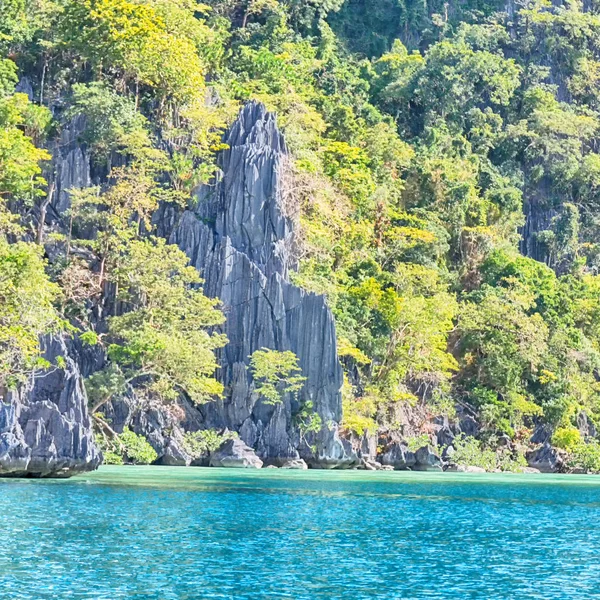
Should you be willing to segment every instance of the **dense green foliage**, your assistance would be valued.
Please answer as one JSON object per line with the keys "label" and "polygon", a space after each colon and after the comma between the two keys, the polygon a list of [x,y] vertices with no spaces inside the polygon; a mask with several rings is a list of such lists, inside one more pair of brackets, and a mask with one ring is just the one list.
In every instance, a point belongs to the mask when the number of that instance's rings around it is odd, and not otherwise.
{"label": "dense green foliage", "polygon": [[187,432],[184,434],[183,447],[193,460],[208,456],[212,452],[216,451],[226,440],[237,438],[237,433],[228,431],[221,433],[215,430],[209,429],[192,432]]}
{"label": "dense green foliage", "polygon": [[[469,0],[467,3],[415,2],[409,0],[0,0],[0,227],[14,237],[15,227],[35,230],[31,206],[43,206],[52,187],[45,189],[39,162],[50,159],[44,150],[45,135],[56,135],[74,116],[86,115],[85,141],[104,177],[101,189],[74,191],[63,257],[48,273],[63,291],[54,306],[88,335],[88,341],[102,343],[110,356],[109,371],[98,376],[89,394],[101,402],[127,381],[168,402],[179,392],[199,400],[220,391],[211,380],[214,350],[225,341],[206,332],[221,319],[214,306],[190,286],[198,283],[178,252],[152,237],[151,214],[162,200],[182,205],[198,183],[213,175],[221,133],[243,102],[254,97],[278,112],[291,152],[288,199],[299,216],[297,285],[326,295],[338,323],[339,351],[347,371],[360,374],[361,385],[344,389],[344,427],[361,435],[377,426],[392,429],[401,404],[422,407],[429,415],[453,414],[467,404],[480,415],[482,442],[491,448],[502,434],[523,441],[536,422],[545,421],[563,433],[575,428],[580,411],[600,424],[600,12],[594,3],[586,9],[579,2],[515,4],[513,15],[501,12],[504,3]],[[276,389],[296,368],[288,361],[276,373],[258,373],[273,361],[253,356],[257,390],[274,403],[287,388]],[[128,310],[108,319],[106,331],[92,340],[94,307],[106,305],[109,287]],[[18,70],[34,83],[36,104],[14,91]],[[12,376],[34,357],[29,346],[1,369]],[[18,334],[29,340],[53,320],[38,314],[30,330]],[[20,246],[40,279],[44,274],[38,251]],[[556,443],[575,447],[567,434],[557,434]],[[43,312],[55,297],[52,292],[39,308]]]}
{"label": "dense green foliage", "polygon": [[298,364],[298,358],[292,351],[281,352],[264,348],[254,352],[250,358],[250,370],[255,382],[255,393],[264,398],[266,403],[273,404],[281,402],[285,394],[297,392],[303,385],[306,378],[299,374],[301,370]]}
{"label": "dense green foliage", "polygon": [[126,426],[122,433],[109,440],[101,436],[97,436],[97,443],[103,452],[105,464],[121,465],[126,463],[133,464],[150,464],[157,460],[158,456],[156,452],[144,437],[133,432]]}

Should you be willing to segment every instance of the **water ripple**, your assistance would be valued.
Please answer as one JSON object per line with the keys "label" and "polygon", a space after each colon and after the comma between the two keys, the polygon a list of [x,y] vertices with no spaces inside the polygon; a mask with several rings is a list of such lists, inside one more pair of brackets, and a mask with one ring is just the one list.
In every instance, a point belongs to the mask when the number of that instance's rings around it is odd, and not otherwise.
{"label": "water ripple", "polygon": [[67,599],[119,600],[124,598],[172,600],[204,598],[328,600],[384,599],[600,599],[600,532],[596,527],[600,506],[600,478],[542,476],[471,476],[464,474],[343,473],[150,468],[103,468],[99,473],[67,481],[0,481],[0,600]]}

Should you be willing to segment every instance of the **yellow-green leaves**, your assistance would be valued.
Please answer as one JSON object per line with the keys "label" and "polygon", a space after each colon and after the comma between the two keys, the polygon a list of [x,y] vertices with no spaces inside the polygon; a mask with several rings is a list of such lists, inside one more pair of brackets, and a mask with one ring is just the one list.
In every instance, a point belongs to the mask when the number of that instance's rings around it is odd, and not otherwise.
{"label": "yellow-green leaves", "polygon": [[40,335],[60,329],[60,320],[53,304],[60,292],[58,286],[50,282],[45,273],[41,249],[33,244],[22,242],[10,244],[0,235],[0,388],[12,387],[26,379],[34,369],[48,365],[40,357]]}
{"label": "yellow-green leaves", "polygon": [[[198,94],[204,87],[204,66],[198,52],[198,31],[183,30],[182,34],[178,34],[179,19],[193,18],[194,5],[174,5],[170,7],[152,2],[136,2],[128,0],[78,0],[67,2],[58,24],[63,46],[68,50],[75,50],[81,58],[89,60],[98,71],[109,69],[122,74],[125,82],[145,85],[155,89],[156,93],[164,99],[171,97],[181,103]],[[186,33],[194,36],[191,40]]]}
{"label": "yellow-green leaves", "polygon": [[188,266],[188,259],[178,248],[157,239],[129,242],[111,279],[118,285],[120,299],[128,311],[109,320],[110,357],[126,371],[132,381],[138,380],[138,385],[164,400],[174,400],[182,390],[195,402],[201,402],[222,392],[222,386],[213,379],[216,366],[214,351],[226,343],[225,337],[209,330],[223,322],[225,316],[217,309],[218,301],[207,298],[199,288],[191,287],[199,282],[197,270]]}
{"label": "yellow-green leaves", "polygon": [[280,351],[264,348],[254,352],[250,357],[250,369],[255,382],[255,392],[269,404],[276,404],[283,401],[284,394],[295,393],[302,388],[306,379],[301,374],[297,356],[292,351]]}

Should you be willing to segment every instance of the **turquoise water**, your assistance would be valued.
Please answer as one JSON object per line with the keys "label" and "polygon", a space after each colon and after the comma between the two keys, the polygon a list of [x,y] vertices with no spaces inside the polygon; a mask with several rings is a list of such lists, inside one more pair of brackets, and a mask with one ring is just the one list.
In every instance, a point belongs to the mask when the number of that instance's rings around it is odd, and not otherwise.
{"label": "turquoise water", "polygon": [[314,471],[190,469],[150,467],[103,467],[99,472],[65,481],[0,480],[0,599],[190,599],[194,598],[395,599],[535,599],[600,598],[600,477],[576,476],[502,475]]}

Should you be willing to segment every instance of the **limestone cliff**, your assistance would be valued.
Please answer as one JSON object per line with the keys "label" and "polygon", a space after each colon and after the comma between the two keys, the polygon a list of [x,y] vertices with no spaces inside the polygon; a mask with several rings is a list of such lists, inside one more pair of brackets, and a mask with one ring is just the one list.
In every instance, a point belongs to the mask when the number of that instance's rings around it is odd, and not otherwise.
{"label": "limestone cliff", "polygon": [[0,476],[57,477],[67,477],[80,472],[95,469],[100,463],[100,455],[95,446],[80,367],[73,357],[76,353],[60,337],[49,337],[43,340],[44,357],[54,364],[59,356],[65,360],[64,368],[53,368],[35,375],[19,392],[8,392],[0,401]]}
{"label": "limestone cliff", "polygon": [[[289,282],[289,272],[295,268],[293,254],[294,224],[285,211],[281,180],[287,155],[285,140],[277,127],[275,117],[260,104],[248,103],[224,139],[229,148],[219,156],[220,177],[213,184],[201,188],[191,208],[178,217],[164,207],[156,216],[157,230],[186,252],[203,278],[205,294],[220,299],[227,319],[223,329],[230,342],[218,354],[219,369],[217,375],[225,386],[224,398],[195,408],[183,397],[177,410],[146,404],[132,393],[106,407],[106,416],[117,433],[127,426],[146,436],[158,453],[162,464],[189,464],[183,443],[183,431],[211,429],[236,431],[264,462],[278,465],[300,457],[313,467],[333,468],[354,465],[358,459],[340,439],[342,367],[338,361],[334,320],[323,297],[306,292]],[[58,337],[43,341],[48,358],[65,357],[67,366],[35,377],[22,391],[7,394],[0,406],[0,475],[65,476],[96,467],[101,459],[95,447],[82,378],[103,367],[104,357],[94,357],[92,361]],[[47,228],[62,230],[69,203],[68,188],[91,186],[90,159],[79,137],[85,123],[73,121],[53,148],[54,158],[48,180],[55,182],[54,195],[45,218]],[[257,397],[248,368],[250,354],[263,347],[278,350],[292,350],[297,356],[307,382],[297,397],[285,396],[281,404],[269,405]],[[307,432],[306,423],[321,423]]]}
{"label": "limestone cliff", "polygon": [[[249,103],[224,139],[229,148],[218,158],[222,176],[212,185],[203,187],[198,193],[196,206],[184,213],[169,239],[187,253],[205,281],[204,290],[207,295],[220,298],[227,318],[224,329],[230,343],[220,352],[218,377],[223,383],[227,392],[223,399],[199,407],[205,428],[226,428],[239,432],[242,439],[266,461],[277,463],[300,456],[313,466],[334,467],[352,464],[355,459],[345,451],[337,432],[341,414],[342,369],[337,356],[335,327],[332,315],[323,297],[306,292],[289,282],[288,274],[292,267],[293,224],[284,211],[282,189],[282,172],[287,152],[283,136],[277,128],[275,116],[267,112],[263,104]],[[307,381],[298,398],[286,397],[282,403],[274,406],[264,403],[253,391],[252,378],[247,369],[250,354],[263,347],[278,350],[292,350],[297,356]],[[317,434],[303,435],[296,416],[303,407],[319,416],[323,426]]]}

